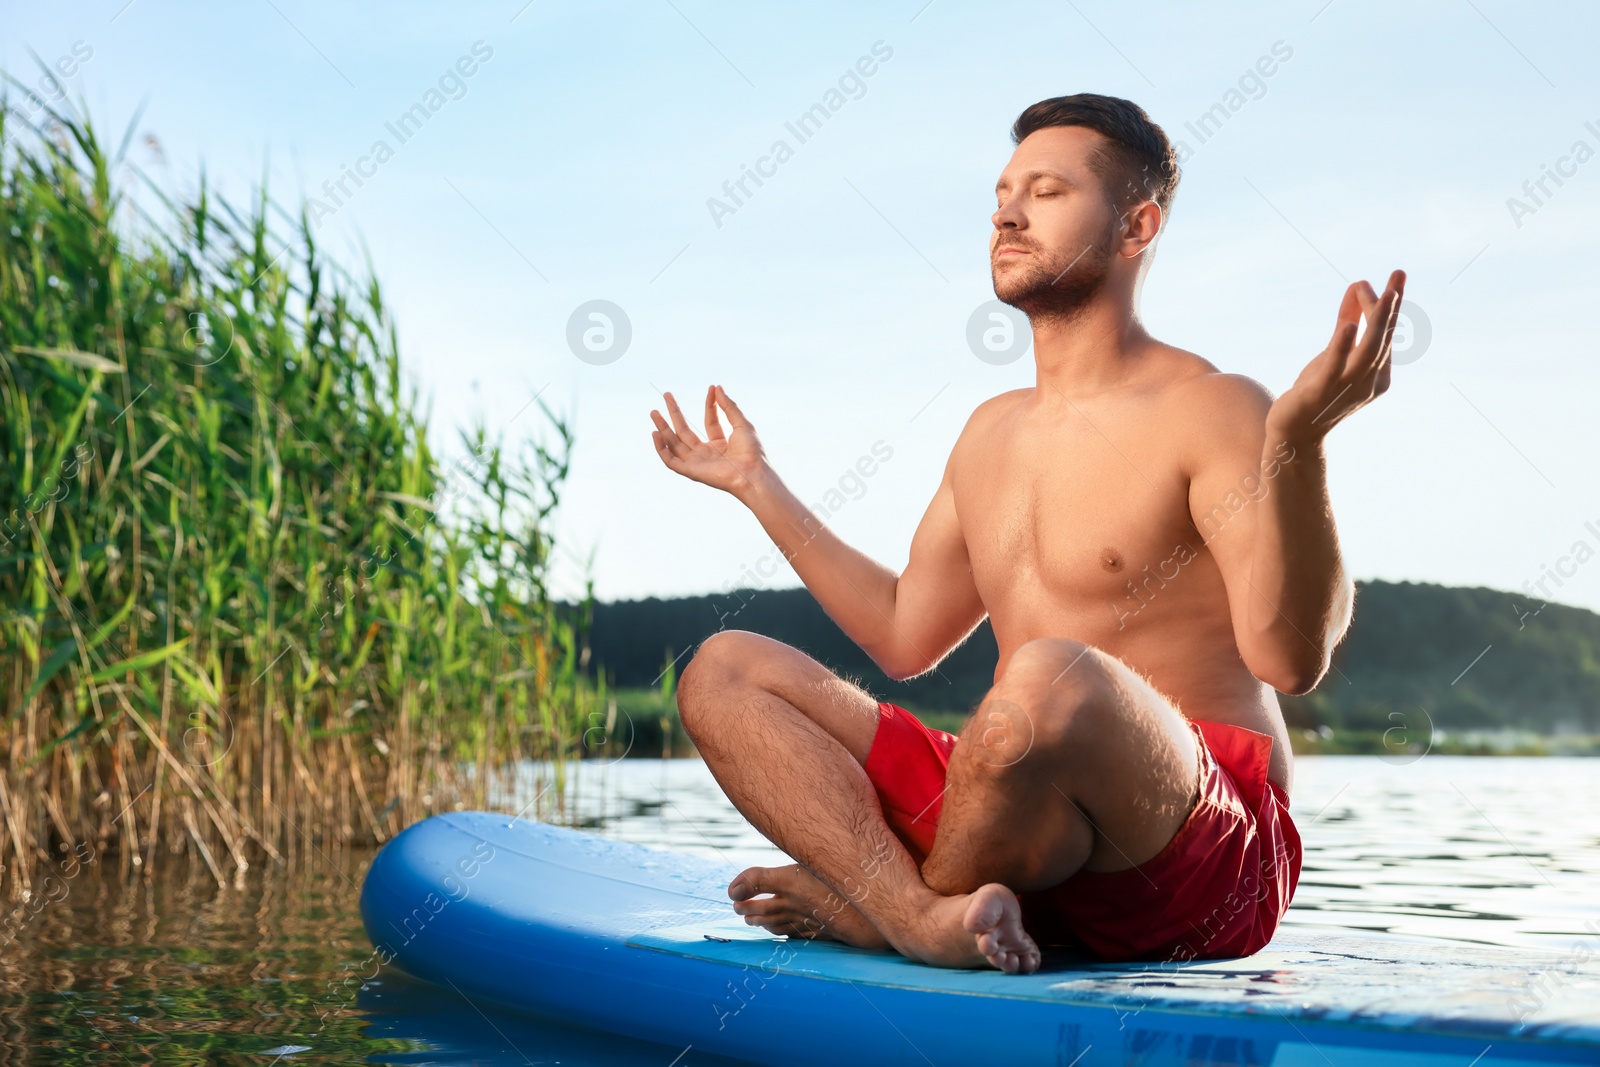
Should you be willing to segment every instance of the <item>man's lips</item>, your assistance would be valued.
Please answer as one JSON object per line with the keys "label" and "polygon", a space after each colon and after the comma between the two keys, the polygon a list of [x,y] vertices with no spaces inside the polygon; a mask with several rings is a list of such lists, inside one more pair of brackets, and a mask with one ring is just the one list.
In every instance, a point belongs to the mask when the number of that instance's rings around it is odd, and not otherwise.
{"label": "man's lips", "polygon": [[1003,246],[998,249],[996,254],[997,258],[1006,255],[1015,255],[1026,254],[1026,250],[1015,246]]}

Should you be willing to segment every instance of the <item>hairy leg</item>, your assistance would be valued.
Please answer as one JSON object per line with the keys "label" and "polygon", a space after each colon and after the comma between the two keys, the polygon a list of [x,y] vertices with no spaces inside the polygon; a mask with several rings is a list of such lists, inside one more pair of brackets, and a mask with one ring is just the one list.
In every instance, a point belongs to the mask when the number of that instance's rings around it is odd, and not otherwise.
{"label": "hairy leg", "polygon": [[[704,642],[684,671],[677,690],[681,720],[725,794],[751,823],[791,856],[820,856],[842,884],[856,889],[863,859],[856,851],[861,827],[882,816],[863,767],[877,728],[878,708],[875,700],[791,646],[745,631],[722,631]],[[887,944],[883,937],[844,894],[803,866],[794,865],[812,877],[812,885],[791,868],[751,868],[732,880],[729,888],[737,912],[777,933],[834,938],[865,946]],[[842,826],[850,840],[828,831]]]}
{"label": "hairy leg", "polygon": [[[681,719],[723,790],[739,811],[826,887],[858,911],[881,939],[908,957],[947,966],[983,966],[986,962],[1005,970],[1032,970],[1039,964],[1037,950],[1022,932],[1016,897],[1002,885],[984,884],[958,894],[940,894],[929,889],[915,863],[886,823],[864,764],[877,728],[877,702],[795,649],[741,630],[719,632],[703,644],[681,677],[678,696]],[[804,901],[805,881],[756,868],[730,883],[730,895],[743,902],[778,885],[812,907],[787,908],[774,924],[800,932],[801,921],[817,921],[823,932],[868,940],[851,915],[834,912],[831,927],[828,900]],[[788,910],[804,911],[803,920],[788,916]]]}
{"label": "hairy leg", "polygon": [[1021,893],[1057,885],[1081,869],[1106,871],[1132,868],[1155,856],[1176,835],[1196,801],[1199,782],[1199,753],[1193,734],[1173,704],[1120,661],[1089,646],[1067,639],[1038,639],[1021,646],[966,727],[949,763],[946,791],[933,846],[921,872],[928,887],[944,893],[962,893],[996,880]]}

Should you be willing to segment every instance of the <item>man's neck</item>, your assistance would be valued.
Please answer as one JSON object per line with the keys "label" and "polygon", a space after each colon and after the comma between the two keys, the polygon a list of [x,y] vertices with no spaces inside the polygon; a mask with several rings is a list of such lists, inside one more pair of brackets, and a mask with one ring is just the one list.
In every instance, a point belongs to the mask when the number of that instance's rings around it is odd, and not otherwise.
{"label": "man's neck", "polygon": [[1151,340],[1128,300],[1103,293],[1095,297],[1069,320],[1045,318],[1033,323],[1036,388],[1041,400],[1075,399],[1095,395],[1127,379],[1140,353],[1146,350]]}

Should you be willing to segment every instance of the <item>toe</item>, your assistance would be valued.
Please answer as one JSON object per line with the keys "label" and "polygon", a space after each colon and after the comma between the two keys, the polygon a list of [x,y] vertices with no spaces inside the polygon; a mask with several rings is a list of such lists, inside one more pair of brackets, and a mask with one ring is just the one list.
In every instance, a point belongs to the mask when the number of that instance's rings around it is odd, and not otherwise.
{"label": "toe", "polygon": [[967,909],[963,917],[963,926],[970,933],[981,938],[991,936],[995,931],[1003,916],[1003,909],[1000,900],[994,895],[980,891]]}
{"label": "toe", "polygon": [[761,867],[752,867],[743,871],[732,880],[728,887],[728,894],[734,901],[741,901],[760,894],[772,892],[773,869]]}
{"label": "toe", "polygon": [[735,913],[751,918],[768,918],[781,914],[788,914],[794,912],[793,903],[781,896],[765,896],[763,897],[734,902],[733,907]]}
{"label": "toe", "polygon": [[1022,926],[1020,910],[1015,895],[998,883],[979,888],[971,898],[962,919],[963,928],[972,935],[976,949],[991,965],[1007,974],[1030,973],[1038,967],[1039,957],[1037,946]]}
{"label": "toe", "polygon": [[812,936],[821,926],[791,908],[769,914],[750,916],[745,919],[747,924],[760,927],[773,935],[804,936]]}

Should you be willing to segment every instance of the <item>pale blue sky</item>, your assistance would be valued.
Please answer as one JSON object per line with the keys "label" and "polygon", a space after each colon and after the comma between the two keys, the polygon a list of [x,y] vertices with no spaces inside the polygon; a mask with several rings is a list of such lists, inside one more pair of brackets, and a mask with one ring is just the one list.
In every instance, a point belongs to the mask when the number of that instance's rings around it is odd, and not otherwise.
{"label": "pale blue sky", "polygon": [[[106,2],[11,6],[0,21],[0,62],[36,82],[30,48],[49,63],[89,51],[66,84],[117,134],[142,102],[171,182],[192,186],[199,160],[226,190],[242,197],[267,169],[277,196],[315,195],[384,139],[394,152],[321,226],[324,243],[353,265],[363,235],[395,309],[410,376],[432,402],[438,439],[477,413],[514,435],[539,429],[534,391],[574,417],[579,443],[560,519],[562,592],[572,592],[591,546],[603,598],[725,589],[771,547],[736,501],[667,473],[650,446],[648,411],[667,387],[697,410],[707,383],[722,382],[755,422],[781,475],[816,501],[879,440],[893,453],[829,522],[868,554],[898,568],[960,426],[981,399],[1032,382],[1031,360],[991,366],[967,347],[967,319],[992,296],[985,253],[995,178],[1010,153],[1009,123],[1042,97],[1092,90],[1134,98],[1192,152],[1142,303],[1152,332],[1281,391],[1326,341],[1344,282],[1404,267],[1433,337],[1422,357],[1397,369],[1392,392],[1332,435],[1333,500],[1354,575],[1519,588],[1584,540],[1600,551],[1600,487],[1595,450],[1597,238],[1600,234],[1600,161],[1570,158],[1578,140],[1600,152],[1600,97],[1592,52],[1600,27],[1595,5],[1474,0],[1189,4],[903,2],[757,5],[697,1],[318,4],[300,0]],[[630,348],[610,364],[579,361],[565,340],[573,309],[596,298],[621,306],[632,324]],[[891,53],[804,145],[786,129],[878,43]],[[782,137],[795,151],[719,228],[706,202]],[[492,51],[405,144],[386,129],[474,49]],[[1554,599],[1600,608],[1600,558],[1569,570]],[[1506,202],[1558,164],[1569,175],[1518,220]],[[1186,128],[1215,104],[1238,107],[1204,145]],[[1289,57],[1230,97],[1273,46]],[[785,565],[768,582],[796,584]]]}

